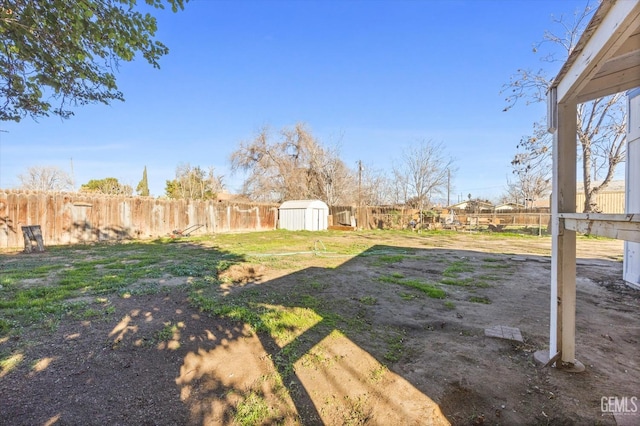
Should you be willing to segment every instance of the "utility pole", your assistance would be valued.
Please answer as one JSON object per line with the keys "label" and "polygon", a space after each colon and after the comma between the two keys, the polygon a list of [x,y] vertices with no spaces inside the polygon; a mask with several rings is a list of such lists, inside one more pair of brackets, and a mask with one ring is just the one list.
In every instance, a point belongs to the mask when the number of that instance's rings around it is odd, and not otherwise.
{"label": "utility pole", "polygon": [[362,164],[361,160],[358,160],[358,205],[357,224],[357,228],[363,229],[362,228],[362,199],[361,195],[362,173]]}
{"label": "utility pole", "polygon": [[74,171],[73,162],[73,158],[70,158],[70,166],[71,178],[72,188],[72,192],[75,192],[76,189],[75,186],[76,185]]}
{"label": "utility pole", "polygon": [[450,169],[447,169],[447,207],[450,206],[450,184],[451,176]]}

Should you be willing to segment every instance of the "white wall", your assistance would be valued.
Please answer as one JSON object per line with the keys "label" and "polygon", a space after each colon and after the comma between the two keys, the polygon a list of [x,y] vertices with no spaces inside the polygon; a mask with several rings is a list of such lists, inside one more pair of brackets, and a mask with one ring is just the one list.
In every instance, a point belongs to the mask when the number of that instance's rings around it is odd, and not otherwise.
{"label": "white wall", "polygon": [[[628,118],[627,151],[626,164],[626,213],[640,214],[640,88],[628,92],[628,97],[629,101],[628,106],[629,111]],[[625,242],[624,268],[623,277],[626,282],[635,287],[640,288],[640,243],[632,242]]]}

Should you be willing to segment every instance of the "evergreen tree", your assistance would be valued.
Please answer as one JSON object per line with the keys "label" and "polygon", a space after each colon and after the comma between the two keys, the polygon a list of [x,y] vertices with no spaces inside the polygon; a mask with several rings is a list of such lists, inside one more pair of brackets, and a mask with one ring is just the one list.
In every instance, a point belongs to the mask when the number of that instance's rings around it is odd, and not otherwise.
{"label": "evergreen tree", "polygon": [[136,190],[139,196],[148,196],[150,195],[149,186],[148,188],[147,170],[146,165],[144,168],[142,180],[137,184]]}

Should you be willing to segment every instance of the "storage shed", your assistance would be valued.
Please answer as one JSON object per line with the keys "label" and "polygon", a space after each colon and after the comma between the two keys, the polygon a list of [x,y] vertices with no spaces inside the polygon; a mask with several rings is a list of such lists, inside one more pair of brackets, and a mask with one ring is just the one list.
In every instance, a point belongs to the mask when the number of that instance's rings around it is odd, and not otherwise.
{"label": "storage shed", "polygon": [[320,200],[293,200],[285,201],[279,208],[279,228],[293,231],[302,230],[315,231],[326,230],[328,226],[329,209],[326,203]]}

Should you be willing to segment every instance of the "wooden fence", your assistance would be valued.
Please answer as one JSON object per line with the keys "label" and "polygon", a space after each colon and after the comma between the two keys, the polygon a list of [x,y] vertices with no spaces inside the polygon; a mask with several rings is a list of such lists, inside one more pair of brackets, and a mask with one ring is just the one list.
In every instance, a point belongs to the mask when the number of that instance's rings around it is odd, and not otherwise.
{"label": "wooden fence", "polygon": [[[549,212],[526,212],[488,213],[477,214],[463,211],[451,213],[447,212],[433,212],[420,217],[419,210],[399,207],[369,207],[363,208],[362,215],[363,226],[357,227],[367,229],[408,229],[412,220],[417,221],[417,228],[430,229],[450,228],[461,229],[485,229],[500,231],[517,228],[529,228],[541,232],[545,231],[549,224],[550,216]],[[342,225],[353,226],[357,221],[358,216],[357,207],[353,206],[334,206],[330,208],[333,225]]]}
{"label": "wooden fence", "polygon": [[[56,245],[128,239],[150,239],[163,236],[200,235],[229,232],[271,230],[277,228],[278,206],[274,204],[242,204],[230,202],[156,199],[148,197],[134,197],[100,196],[72,193],[50,193],[0,190],[0,248],[18,248],[24,246],[22,226],[40,225],[45,245]],[[438,214],[420,217],[418,210],[399,207],[368,207],[362,210],[363,229],[407,229],[411,220],[417,220],[419,228],[437,229],[446,226],[450,217],[444,214]],[[543,229],[547,227],[549,215],[544,213],[468,214],[460,213],[454,217],[461,229],[475,229],[486,228],[494,230],[517,227]],[[358,217],[358,209],[354,206],[332,206],[330,210],[333,225],[354,226]]]}
{"label": "wooden fence", "polygon": [[0,190],[0,248],[12,248],[23,247],[23,236],[21,226],[40,225],[46,245],[68,244],[125,239],[147,239],[170,235],[175,236],[185,232],[196,235],[238,231],[269,230],[276,227],[278,212],[277,205],[257,204],[241,204],[212,201],[155,199],[148,197],[116,197],[69,193],[49,193]]}

